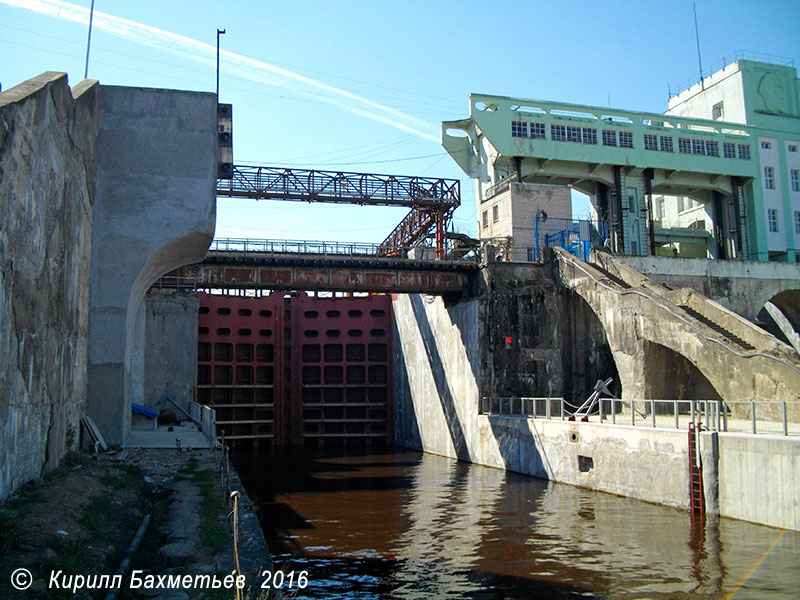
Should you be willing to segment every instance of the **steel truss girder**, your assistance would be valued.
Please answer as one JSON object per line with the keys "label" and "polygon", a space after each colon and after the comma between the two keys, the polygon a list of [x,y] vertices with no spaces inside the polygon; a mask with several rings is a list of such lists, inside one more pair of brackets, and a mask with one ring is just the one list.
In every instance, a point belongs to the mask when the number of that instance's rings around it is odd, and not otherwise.
{"label": "steel truss girder", "polygon": [[217,195],[225,197],[242,197],[256,199],[271,199],[316,202],[327,202],[385,206],[406,206],[414,208],[435,208],[441,210],[460,205],[460,180],[426,177],[385,175],[260,166],[234,165],[232,179],[218,179],[217,184]]}

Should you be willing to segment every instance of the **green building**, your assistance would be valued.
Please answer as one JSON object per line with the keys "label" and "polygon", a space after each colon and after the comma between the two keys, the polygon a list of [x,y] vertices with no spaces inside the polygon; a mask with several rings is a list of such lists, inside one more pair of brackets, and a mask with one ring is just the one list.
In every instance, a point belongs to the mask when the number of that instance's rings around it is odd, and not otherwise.
{"label": "green building", "polygon": [[[637,255],[664,254],[750,260],[800,261],[800,84],[794,67],[742,59],[738,60],[670,99],[666,115],[589,106],[474,94],[470,96],[470,118],[442,123],[443,146],[469,177],[477,180],[478,212],[506,182],[569,185],[589,195],[596,216],[609,222],[608,243],[615,252]],[[665,213],[676,216],[665,220]]]}

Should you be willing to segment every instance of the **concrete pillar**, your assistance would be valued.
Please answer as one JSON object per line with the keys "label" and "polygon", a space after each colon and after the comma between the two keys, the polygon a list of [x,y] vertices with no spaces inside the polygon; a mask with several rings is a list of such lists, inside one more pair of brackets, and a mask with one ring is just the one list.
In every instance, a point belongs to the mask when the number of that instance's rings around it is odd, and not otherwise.
{"label": "concrete pillar", "polygon": [[194,292],[185,292],[173,290],[154,290],[146,297],[146,307],[143,382],[143,404],[152,407],[159,401],[167,386],[180,404],[187,408],[189,400],[195,399],[197,363],[197,345],[199,301]]}
{"label": "concrete pillar", "polygon": [[130,404],[135,386],[135,373],[143,363],[136,359],[139,349],[136,336],[137,315],[148,288],[161,276],[174,268],[202,260],[213,237],[215,222],[215,191],[217,160],[216,101],[214,94],[105,86],[101,88],[90,295],[88,389],[88,411],[109,443],[122,444],[130,428]]}

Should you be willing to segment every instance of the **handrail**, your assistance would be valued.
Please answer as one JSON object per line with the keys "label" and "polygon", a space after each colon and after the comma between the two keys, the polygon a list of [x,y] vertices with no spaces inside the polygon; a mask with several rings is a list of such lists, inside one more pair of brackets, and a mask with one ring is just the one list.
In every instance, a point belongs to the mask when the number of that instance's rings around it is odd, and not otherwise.
{"label": "handrail", "polygon": [[770,401],[677,400],[667,399],[626,399],[604,398],[599,399],[596,410],[590,414],[580,414],[564,398],[500,397],[481,397],[479,407],[479,415],[584,422],[599,424],[624,425],[662,429],[683,429],[690,424],[699,425],[710,431],[791,436],[800,435],[800,402]]}
{"label": "handrail", "polygon": [[229,252],[283,254],[295,254],[352,255],[377,255],[380,246],[376,244],[363,242],[350,242],[307,240],[281,240],[234,238],[215,238],[212,242],[209,249],[210,252]]}

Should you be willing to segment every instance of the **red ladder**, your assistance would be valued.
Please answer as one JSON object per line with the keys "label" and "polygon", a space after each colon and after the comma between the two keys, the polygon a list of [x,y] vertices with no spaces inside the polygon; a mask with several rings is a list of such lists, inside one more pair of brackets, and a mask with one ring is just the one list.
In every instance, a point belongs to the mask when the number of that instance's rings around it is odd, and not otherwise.
{"label": "red ladder", "polygon": [[693,517],[704,517],[705,506],[702,473],[702,463],[697,448],[697,433],[702,430],[702,426],[698,424],[696,428],[694,424],[690,422],[688,433],[689,454],[690,492],[690,507]]}

